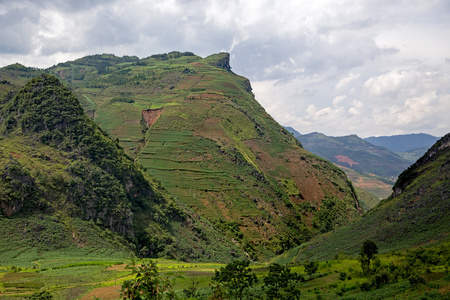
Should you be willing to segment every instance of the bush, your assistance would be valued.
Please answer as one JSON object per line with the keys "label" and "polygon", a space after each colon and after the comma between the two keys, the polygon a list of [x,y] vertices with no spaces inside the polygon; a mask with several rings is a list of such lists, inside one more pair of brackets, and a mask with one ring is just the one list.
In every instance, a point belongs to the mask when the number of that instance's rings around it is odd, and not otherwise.
{"label": "bush", "polygon": [[216,290],[218,290],[217,287],[221,287],[221,285],[228,290],[229,294],[233,297],[238,299],[242,299],[244,291],[248,288],[252,286],[257,283],[257,279],[255,274],[251,273],[251,269],[248,268],[249,264],[249,261],[244,261],[236,260],[215,271],[215,275],[212,279],[213,284],[216,286]]}
{"label": "bush", "polygon": [[316,273],[318,269],[319,263],[318,261],[314,261],[308,262],[310,261],[305,261],[304,265],[306,273],[311,276],[312,274]]}
{"label": "bush", "polygon": [[412,289],[418,288],[417,287],[421,284],[425,284],[425,280],[422,276],[415,274],[413,275],[411,275],[408,279],[410,283]]}
{"label": "bush", "polygon": [[125,299],[178,299],[172,288],[169,281],[160,277],[158,273],[158,269],[154,261],[150,261],[147,265],[144,261],[140,267],[133,267],[133,274],[136,273],[136,276],[134,280],[128,280],[123,283],[121,290],[121,296]]}
{"label": "bush", "polygon": [[264,285],[267,289],[266,293],[269,299],[300,299],[300,290],[296,286],[299,281],[305,281],[301,275],[295,273],[291,273],[291,269],[280,265],[275,263],[269,267],[269,273],[264,279]]}

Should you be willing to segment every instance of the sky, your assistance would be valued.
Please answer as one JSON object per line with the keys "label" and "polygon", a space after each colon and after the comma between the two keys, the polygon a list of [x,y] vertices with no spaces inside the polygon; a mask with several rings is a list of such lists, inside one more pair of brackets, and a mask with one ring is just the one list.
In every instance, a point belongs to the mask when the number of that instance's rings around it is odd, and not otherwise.
{"label": "sky", "polygon": [[18,62],[27,66],[46,68],[58,63],[94,54],[111,53],[119,56],[134,55],[143,58],[156,54],[174,51],[190,51],[203,57],[220,52],[230,52],[232,71],[250,79],[257,100],[275,120],[284,126],[290,126],[303,134],[319,132],[332,136],[355,134],[361,137],[391,135],[423,132],[437,136],[443,136],[450,131],[450,0],[244,0],[38,0],[0,0],[0,67]]}

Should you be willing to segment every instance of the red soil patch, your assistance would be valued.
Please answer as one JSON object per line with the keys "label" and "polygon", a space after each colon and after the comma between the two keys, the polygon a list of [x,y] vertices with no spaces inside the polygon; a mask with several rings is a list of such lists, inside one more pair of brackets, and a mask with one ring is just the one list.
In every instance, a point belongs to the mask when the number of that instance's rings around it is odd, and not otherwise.
{"label": "red soil patch", "polygon": [[222,121],[218,118],[207,118],[204,122],[195,127],[195,131],[194,133],[195,135],[205,137],[215,141],[224,140],[228,142],[230,142],[229,138],[225,133],[223,129],[220,125],[220,121]]}
{"label": "red soil patch", "polygon": [[348,157],[343,155],[338,155],[334,157],[338,160],[338,162],[348,163],[351,167],[354,164],[359,164]]}
{"label": "red soil patch", "polygon": [[142,117],[146,124],[149,129],[153,124],[155,124],[161,115],[163,111],[163,108],[159,108],[161,109],[151,109],[143,110],[142,113]]}
{"label": "red soil patch", "polygon": [[180,83],[179,83],[177,87],[180,89],[188,89],[196,85],[203,77],[203,75],[192,75],[187,78]]}
{"label": "red soil patch", "polygon": [[80,299],[83,300],[90,300],[95,299],[94,296],[103,300],[114,299],[120,299],[120,295],[121,285],[114,285],[116,286],[103,287],[97,288],[92,291]]}
{"label": "red soil patch", "polygon": [[202,63],[198,62],[191,62],[193,63],[189,63],[188,65],[192,65],[190,66],[201,68],[206,66]]}
{"label": "red soil patch", "polygon": [[186,98],[189,100],[224,100],[228,99],[224,96],[219,94],[211,93],[200,93],[202,94],[197,94],[191,95]]}

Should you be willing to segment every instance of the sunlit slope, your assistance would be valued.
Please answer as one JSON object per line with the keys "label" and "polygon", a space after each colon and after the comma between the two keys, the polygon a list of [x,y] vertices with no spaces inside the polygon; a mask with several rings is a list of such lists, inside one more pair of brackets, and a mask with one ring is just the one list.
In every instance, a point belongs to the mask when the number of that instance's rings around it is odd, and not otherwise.
{"label": "sunlit slope", "polygon": [[230,71],[229,55],[225,53],[214,55],[203,59],[190,53],[173,52],[165,55],[156,55],[135,62],[125,62],[113,57],[103,56],[109,65],[104,74],[99,71],[99,60],[91,61],[89,57],[73,62],[58,65],[50,70],[71,84],[84,105],[101,127],[119,139],[121,145],[152,175],[160,182],[181,206],[210,220],[214,227],[222,231],[251,254],[256,246],[256,252],[268,254],[285,250],[308,239],[313,235],[330,230],[337,225],[347,224],[359,214],[359,206],[352,188],[343,172],[336,167],[304,150],[294,138],[268,115],[255,99],[248,80]]}

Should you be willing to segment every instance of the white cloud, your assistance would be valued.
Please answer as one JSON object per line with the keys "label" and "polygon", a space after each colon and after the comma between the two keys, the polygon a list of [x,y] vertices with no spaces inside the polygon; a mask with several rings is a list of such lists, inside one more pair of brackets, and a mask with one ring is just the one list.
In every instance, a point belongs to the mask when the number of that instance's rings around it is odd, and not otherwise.
{"label": "white cloud", "polygon": [[360,74],[350,73],[345,77],[340,80],[336,85],[335,88],[335,90],[339,91],[344,89],[346,88],[357,79],[360,77]]}
{"label": "white cloud", "polygon": [[156,0],[151,2],[143,0],[43,0],[38,2],[23,0],[3,0],[0,5],[0,65],[20,62],[30,66],[47,67],[59,62],[95,53],[114,53],[118,55],[137,55],[141,57],[175,50],[190,51],[203,56],[222,51],[230,51],[233,71],[250,79],[257,98],[271,115],[284,125],[292,126],[302,133],[317,131],[332,135],[357,134],[362,136],[423,131],[442,136],[450,127],[450,121],[441,115],[448,107],[450,88],[450,45],[447,41],[450,34],[450,6],[447,0],[424,1],[356,0],[279,1],[275,0]]}

